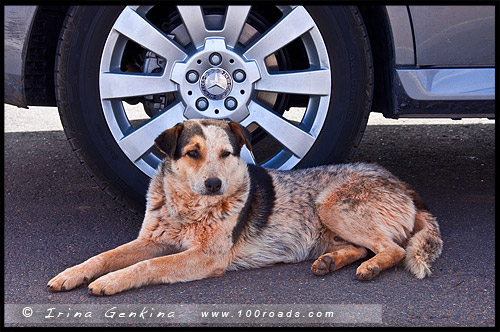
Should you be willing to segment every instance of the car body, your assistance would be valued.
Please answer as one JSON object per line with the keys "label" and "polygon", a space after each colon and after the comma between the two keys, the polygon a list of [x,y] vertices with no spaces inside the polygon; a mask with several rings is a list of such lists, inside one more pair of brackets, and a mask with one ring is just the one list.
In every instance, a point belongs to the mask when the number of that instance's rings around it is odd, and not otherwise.
{"label": "car body", "polygon": [[[386,73],[376,77],[384,87],[380,93],[382,101],[377,109],[389,117],[410,116],[451,117],[485,117],[494,118],[494,103],[481,101],[493,101],[495,92],[495,28],[495,6],[383,6],[374,14],[378,18],[369,18],[371,9],[365,11],[366,20],[384,21],[385,25],[381,27],[385,35],[370,31],[377,42],[388,41],[389,48],[381,51],[380,68],[389,67]],[[67,7],[63,6],[6,6],[4,15],[5,65],[4,90],[6,103],[21,107],[34,106],[56,106],[52,90],[53,62],[55,58],[57,40]],[[475,100],[481,109],[469,109],[474,103],[463,102]],[[33,82],[41,78],[38,89]],[[41,45],[40,38],[44,40]]]}
{"label": "car body", "polygon": [[[244,148],[242,156],[247,162],[273,168],[288,169],[349,160],[360,141],[370,112],[379,112],[389,118],[412,117],[495,117],[495,6],[277,6],[267,5],[245,6],[166,6],[5,6],[4,28],[5,50],[4,102],[21,107],[36,106],[58,106],[66,134],[82,163],[86,163],[102,188],[121,200],[122,194],[132,191],[142,198],[161,158],[154,149],[153,139],[164,130],[188,118],[205,117],[227,119],[243,124],[253,132],[253,143],[262,146],[251,153]],[[129,115],[127,106],[142,104],[147,119],[136,125]],[[296,119],[291,114],[298,109],[300,113]]]}

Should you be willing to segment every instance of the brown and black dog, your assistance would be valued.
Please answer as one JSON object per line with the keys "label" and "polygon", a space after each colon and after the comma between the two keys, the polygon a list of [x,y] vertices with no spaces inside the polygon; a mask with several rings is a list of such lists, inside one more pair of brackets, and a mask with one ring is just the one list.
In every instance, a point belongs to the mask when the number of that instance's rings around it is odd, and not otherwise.
{"label": "brown and black dog", "polygon": [[144,221],[137,239],[65,270],[48,282],[48,288],[52,291],[69,290],[93,280],[88,287],[90,293],[96,295],[110,295],[132,288],[150,284],[182,282],[217,276],[229,270],[261,267],[280,262],[297,262],[317,258],[311,268],[314,275],[324,275],[365,257],[369,248],[376,255],[361,264],[355,273],[360,280],[368,280],[401,261],[419,279],[431,274],[430,265],[441,253],[442,243],[438,224],[433,216],[426,211],[417,194],[401,181],[380,166],[362,163],[324,166],[288,171],[278,171],[246,164],[239,156],[244,144],[251,150],[249,133],[245,128],[234,122],[204,119],[187,121],[167,130],[156,139],[155,144],[167,155],[150,184]]}

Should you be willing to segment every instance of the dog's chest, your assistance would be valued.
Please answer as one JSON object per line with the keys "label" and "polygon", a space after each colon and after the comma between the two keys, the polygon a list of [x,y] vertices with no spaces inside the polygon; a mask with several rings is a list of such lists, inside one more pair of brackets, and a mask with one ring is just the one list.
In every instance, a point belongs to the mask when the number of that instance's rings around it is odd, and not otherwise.
{"label": "dog's chest", "polygon": [[151,229],[151,235],[157,242],[174,246],[179,250],[185,250],[197,246],[212,246],[222,238],[226,240],[230,237],[236,218],[236,213],[231,209],[233,202],[226,201],[222,202],[207,204],[203,202],[193,200],[190,204],[176,205],[175,214],[170,213],[166,204],[160,211],[160,215],[158,219],[157,226]]}
{"label": "dog's chest", "polygon": [[183,251],[193,247],[207,244],[218,233],[220,233],[220,222],[217,220],[209,220],[203,219],[189,222],[186,218],[182,222],[171,219],[166,220],[161,218],[156,226],[148,227],[151,239],[160,244],[167,246],[173,247],[177,250]]}

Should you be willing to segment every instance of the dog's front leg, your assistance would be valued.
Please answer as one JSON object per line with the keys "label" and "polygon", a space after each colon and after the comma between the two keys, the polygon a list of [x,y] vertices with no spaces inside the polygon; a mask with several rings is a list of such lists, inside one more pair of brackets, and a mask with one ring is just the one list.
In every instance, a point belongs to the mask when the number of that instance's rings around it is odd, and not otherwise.
{"label": "dog's front leg", "polygon": [[164,249],[157,244],[149,240],[139,238],[130,242],[95,256],[78,265],[69,268],[60,273],[49,281],[47,285],[48,289],[52,291],[64,291],[70,290],[80,285],[96,278],[111,271],[118,270],[136,263],[140,261],[164,254]]}
{"label": "dog's front leg", "polygon": [[197,247],[186,251],[166,256],[154,258],[140,262],[128,267],[108,274],[101,277],[93,282],[88,286],[89,292],[94,295],[111,295],[132,288],[136,288],[144,285],[155,284],[181,282],[196,280],[223,274],[226,270],[228,259],[223,256],[216,256],[204,252],[201,248]]}

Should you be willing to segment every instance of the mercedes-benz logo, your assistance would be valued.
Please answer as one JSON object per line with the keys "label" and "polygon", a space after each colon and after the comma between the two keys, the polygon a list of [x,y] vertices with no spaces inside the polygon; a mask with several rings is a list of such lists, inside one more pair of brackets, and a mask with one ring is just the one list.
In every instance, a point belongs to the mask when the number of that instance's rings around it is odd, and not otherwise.
{"label": "mercedes-benz logo", "polygon": [[231,92],[232,86],[232,79],[229,73],[225,70],[221,68],[210,68],[203,73],[200,80],[200,88],[203,94],[208,98],[214,100],[219,100],[224,98]]}

